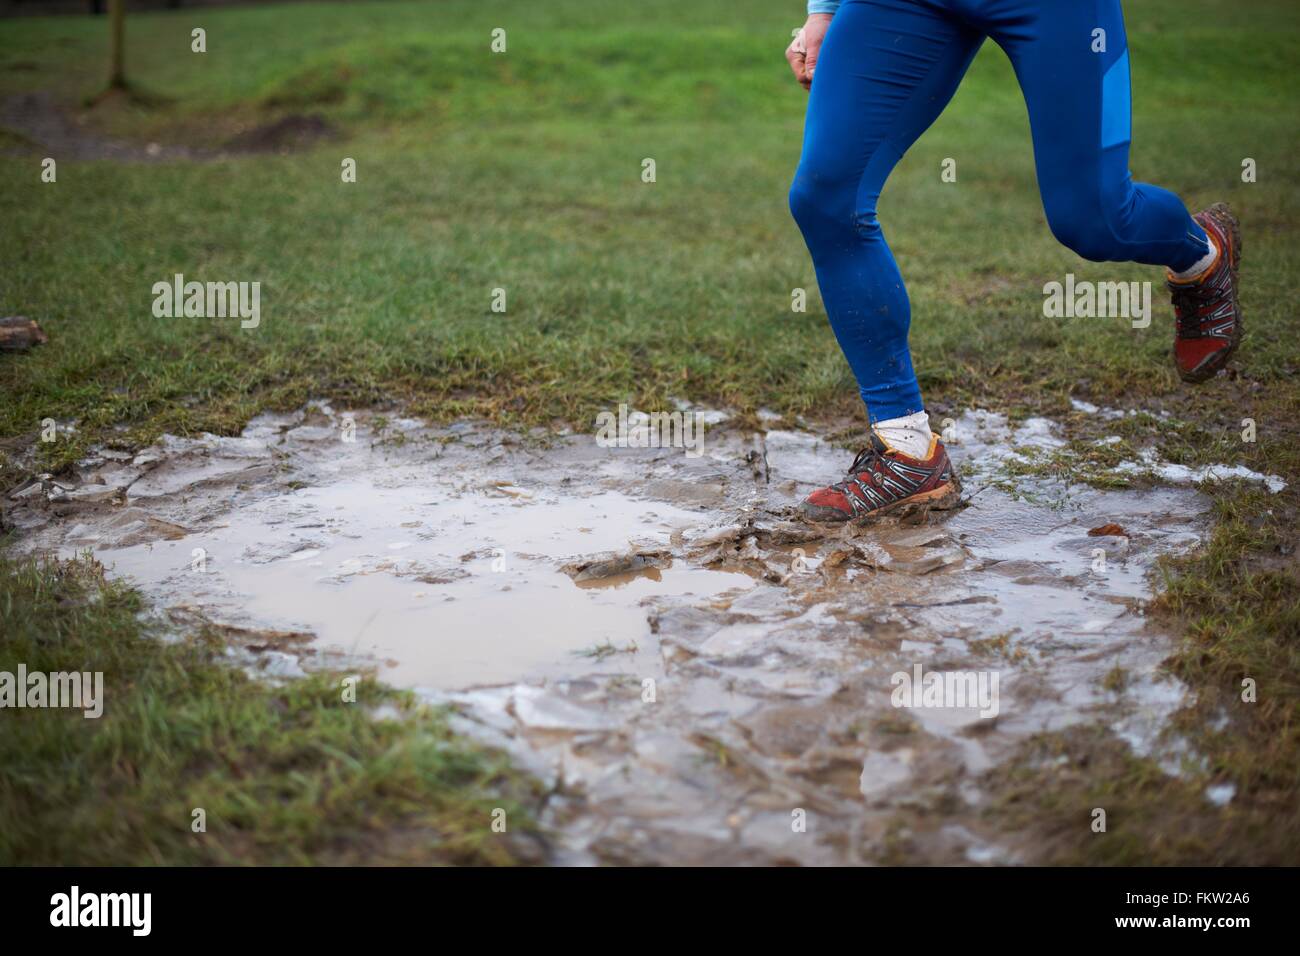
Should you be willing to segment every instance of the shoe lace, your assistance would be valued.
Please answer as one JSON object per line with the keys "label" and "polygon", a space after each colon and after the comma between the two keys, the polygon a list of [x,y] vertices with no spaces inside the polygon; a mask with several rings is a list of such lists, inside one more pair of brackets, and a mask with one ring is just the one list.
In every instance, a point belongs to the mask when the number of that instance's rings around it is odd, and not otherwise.
{"label": "shoe lace", "polygon": [[1191,285],[1175,287],[1172,291],[1171,297],[1175,311],[1177,331],[1180,338],[1195,338],[1201,336],[1201,313],[1204,307],[1211,304],[1217,296],[1217,291],[1204,282]]}
{"label": "shoe lace", "polygon": [[857,475],[867,471],[875,471],[875,464],[883,458],[883,450],[872,446],[868,446],[857,453],[845,479],[831,486],[837,490],[844,492]]}

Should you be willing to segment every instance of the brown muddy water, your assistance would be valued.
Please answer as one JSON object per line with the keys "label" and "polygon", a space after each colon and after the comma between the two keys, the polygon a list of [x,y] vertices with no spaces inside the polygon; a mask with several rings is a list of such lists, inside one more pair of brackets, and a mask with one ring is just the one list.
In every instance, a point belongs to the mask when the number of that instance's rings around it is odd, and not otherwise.
{"label": "brown muddy water", "polygon": [[[1012,498],[996,480],[1011,448],[1059,444],[1051,421],[1032,420],[1013,430],[997,415],[970,412],[954,423],[951,452],[963,475],[969,504],[956,512],[890,518],[856,529],[828,529],[798,522],[789,510],[806,492],[843,472],[853,456],[798,430],[741,431],[713,412],[700,456],[675,448],[600,448],[592,435],[510,434],[472,423],[436,427],[315,406],[296,414],[259,416],[239,438],[166,439],[136,455],[103,450],[83,463],[77,481],[38,483],[10,494],[6,515],[22,532],[19,549],[67,554],[89,550],[115,574],[131,578],[177,628],[201,619],[227,625],[233,663],[279,680],[316,668],[374,669],[381,679],[455,708],[457,728],[506,751],[548,785],[543,821],[556,833],[555,863],[869,863],[902,857],[916,863],[1017,862],[1014,841],[983,823],[987,781],[1025,736],[1082,722],[1102,723],[1174,774],[1193,756],[1165,729],[1185,690],[1158,670],[1172,644],[1141,613],[1155,559],[1196,545],[1209,501],[1190,486],[1100,491],[1032,479]],[[1124,534],[1088,535],[1108,523]]]}

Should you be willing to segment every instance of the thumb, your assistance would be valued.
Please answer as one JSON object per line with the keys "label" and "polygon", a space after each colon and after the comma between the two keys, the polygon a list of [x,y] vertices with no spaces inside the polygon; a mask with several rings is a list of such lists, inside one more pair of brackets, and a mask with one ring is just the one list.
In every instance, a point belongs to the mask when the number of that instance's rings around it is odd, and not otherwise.
{"label": "thumb", "polygon": [[811,46],[806,55],[806,63],[805,67],[806,75],[810,82],[813,78],[814,72],[819,58],[820,48],[820,43],[815,46]]}

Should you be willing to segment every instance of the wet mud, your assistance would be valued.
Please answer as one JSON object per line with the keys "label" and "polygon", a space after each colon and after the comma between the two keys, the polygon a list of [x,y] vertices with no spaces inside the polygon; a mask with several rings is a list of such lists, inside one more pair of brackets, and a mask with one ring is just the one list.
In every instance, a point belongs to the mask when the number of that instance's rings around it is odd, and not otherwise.
{"label": "wet mud", "polygon": [[40,479],[5,495],[5,518],[20,531],[18,549],[69,554],[89,550],[115,574],[135,581],[177,630],[210,621],[228,638],[234,663],[279,680],[315,669],[374,669],[379,678],[454,709],[456,728],[506,751],[547,785],[544,822],[555,834],[554,863],[899,863],[931,863],[1017,863],[1011,840],[985,825],[986,782],[1026,736],[1083,722],[1101,723],[1175,774],[1184,755],[1166,727],[1185,690],[1159,670],[1171,641],[1142,616],[1155,560],[1194,547],[1205,530],[1206,498],[1190,486],[1098,491],[1021,478],[1013,496],[998,475],[1015,448],[1060,444],[1051,421],[1031,420],[1014,429],[996,414],[968,413],[955,422],[950,449],[967,489],[965,507],[840,529],[803,523],[792,507],[813,488],[841,475],[853,456],[803,431],[735,429],[716,412],[699,456],[674,448],[600,448],[591,434],[511,434],[473,423],[437,427],[320,407],[254,419],[240,437],[167,438],[137,454],[104,450],[84,461],[73,479]]}

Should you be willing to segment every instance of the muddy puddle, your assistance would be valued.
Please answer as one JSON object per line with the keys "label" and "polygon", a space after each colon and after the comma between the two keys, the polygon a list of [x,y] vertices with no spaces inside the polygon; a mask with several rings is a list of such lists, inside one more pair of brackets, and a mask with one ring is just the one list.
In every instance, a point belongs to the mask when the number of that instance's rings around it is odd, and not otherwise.
{"label": "muddy puddle", "polygon": [[25,551],[91,552],[115,574],[132,578],[178,627],[203,618],[228,627],[237,664],[281,678],[316,668],[373,668],[381,679],[456,708],[456,727],[507,751],[549,786],[544,822],[556,832],[555,862],[688,863],[873,863],[899,852],[915,863],[1015,862],[1008,840],[983,824],[984,781],[1027,735],[1083,722],[1102,723],[1177,773],[1182,749],[1164,730],[1184,689],[1158,672],[1172,645],[1141,614],[1155,560],[1197,544],[1209,502],[1190,486],[1101,491],[1032,479],[1014,499],[997,479],[1011,448],[1058,444],[1052,423],[1034,419],[1012,430],[1000,416],[970,412],[955,422],[951,452],[964,478],[969,504],[954,512],[891,519],[838,532],[794,521],[790,508],[816,485],[841,474],[853,455],[797,430],[741,431],[714,414],[703,449],[599,447],[592,435],[513,435],[466,422],[443,428],[314,406],[294,415],[260,416],[237,438],[166,439],[136,455],[105,451],[83,462],[79,479],[12,490],[5,506]]}

